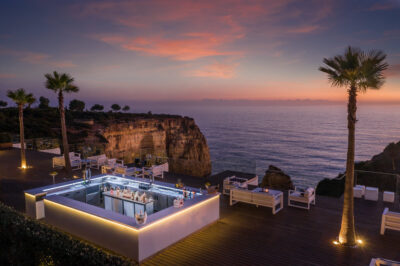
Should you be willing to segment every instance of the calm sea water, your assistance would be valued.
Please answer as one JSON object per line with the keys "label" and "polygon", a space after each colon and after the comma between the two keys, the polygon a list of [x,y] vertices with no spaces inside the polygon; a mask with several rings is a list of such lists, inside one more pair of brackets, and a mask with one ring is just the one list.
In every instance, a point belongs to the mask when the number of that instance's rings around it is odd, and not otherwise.
{"label": "calm sea water", "polygon": [[[344,172],[347,144],[346,105],[278,106],[179,106],[155,105],[144,107],[156,113],[173,113],[193,117],[207,139],[210,151],[214,173],[224,170],[236,170],[257,173],[261,178],[270,164],[275,165],[290,175],[296,185],[316,185],[318,181],[324,178],[333,178],[340,172]],[[359,121],[356,126],[356,161],[369,159],[375,154],[380,153],[388,143],[400,141],[400,106],[385,106],[361,105],[358,109],[358,117]]]}

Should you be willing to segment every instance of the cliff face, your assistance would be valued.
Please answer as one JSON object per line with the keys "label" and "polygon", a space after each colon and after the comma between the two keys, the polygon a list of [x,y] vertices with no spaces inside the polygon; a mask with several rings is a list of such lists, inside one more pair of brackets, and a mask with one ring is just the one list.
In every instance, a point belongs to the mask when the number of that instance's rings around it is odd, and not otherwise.
{"label": "cliff face", "polygon": [[113,122],[97,130],[98,134],[102,135],[107,141],[105,145],[105,152],[108,157],[117,158],[123,158],[125,163],[129,163],[134,162],[135,158],[144,158],[150,154],[164,159],[168,158],[170,172],[181,174],[186,174],[196,176],[205,176],[211,174],[211,164],[208,146],[205,138],[196,124],[193,119],[185,117],[178,117],[158,118],[136,118],[131,121],[119,122]]}
{"label": "cliff face", "polygon": [[294,189],[294,185],[293,184],[290,176],[286,174],[279,168],[275,166],[271,165],[270,165],[267,171],[266,171],[261,184],[261,187],[281,190],[285,190]]}
{"label": "cliff face", "polygon": [[[389,191],[396,191],[398,188],[397,176],[400,175],[400,169],[399,165],[400,161],[400,142],[388,144],[382,152],[374,156],[369,160],[355,163],[355,180],[357,184],[374,187],[378,187],[380,190]],[[324,179],[319,182],[317,188],[317,194],[338,197],[339,197],[344,193],[345,178],[342,178],[343,173],[338,175],[338,177],[333,179]]]}

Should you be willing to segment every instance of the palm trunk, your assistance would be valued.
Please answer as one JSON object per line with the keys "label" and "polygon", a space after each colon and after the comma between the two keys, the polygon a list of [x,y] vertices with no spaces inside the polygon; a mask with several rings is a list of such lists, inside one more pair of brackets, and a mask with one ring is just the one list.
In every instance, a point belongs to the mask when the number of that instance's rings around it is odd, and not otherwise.
{"label": "palm trunk", "polygon": [[355,134],[356,112],[357,108],[356,99],[357,94],[356,87],[352,86],[349,91],[348,108],[348,147],[347,156],[346,171],[345,186],[343,208],[341,227],[339,237],[339,242],[345,245],[352,246],[356,245],[355,227],[354,218],[354,200],[353,196],[354,176],[354,167],[355,145]]}
{"label": "palm trunk", "polygon": [[394,157],[393,159],[392,157],[392,169],[395,170],[396,170],[395,161]]}
{"label": "palm trunk", "polygon": [[58,96],[59,104],[59,109],[61,121],[61,129],[62,135],[63,149],[65,161],[65,168],[68,174],[72,172],[69,155],[69,148],[68,143],[66,126],[65,119],[65,111],[64,106],[63,95],[61,91],[60,91]]}
{"label": "palm trunk", "polygon": [[21,104],[18,105],[19,113],[19,119],[20,133],[21,157],[21,168],[26,168],[26,159],[25,148],[24,133],[23,114],[23,105]]}

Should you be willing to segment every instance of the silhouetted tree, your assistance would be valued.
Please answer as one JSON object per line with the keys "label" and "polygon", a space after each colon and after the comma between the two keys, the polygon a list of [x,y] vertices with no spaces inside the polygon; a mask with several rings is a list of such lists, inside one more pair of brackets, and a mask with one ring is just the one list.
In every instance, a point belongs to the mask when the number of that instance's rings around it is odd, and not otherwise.
{"label": "silhouetted tree", "polygon": [[103,111],[104,110],[104,106],[99,104],[96,104],[92,106],[90,110],[93,111]]}
{"label": "silhouetted tree", "polygon": [[49,102],[50,102],[48,98],[41,96],[39,99],[39,106],[37,106],[41,109],[45,109],[49,108]]}
{"label": "silhouetted tree", "polygon": [[80,112],[84,111],[85,107],[85,103],[82,101],[76,99],[72,99],[74,100],[70,101],[69,105],[69,109],[72,111],[80,111]]}
{"label": "silhouetted tree", "polygon": [[324,66],[319,68],[320,71],[328,74],[328,79],[333,86],[341,87],[344,86],[348,88],[347,122],[348,132],[348,142],[345,186],[343,208],[341,227],[339,235],[339,242],[345,245],[356,246],[356,239],[354,219],[354,200],[353,196],[354,176],[355,131],[357,103],[356,98],[358,92],[365,92],[369,89],[378,89],[383,85],[384,81],[383,71],[388,68],[388,64],[385,62],[386,56],[383,52],[374,50],[366,53],[357,48],[354,48],[349,46],[343,55],[338,55],[332,58],[323,58]]}
{"label": "silhouetted tree", "polygon": [[47,88],[53,91],[58,94],[59,108],[60,115],[61,121],[61,129],[62,135],[64,156],[65,162],[65,168],[68,173],[72,172],[69,156],[69,149],[67,136],[67,132],[65,120],[64,95],[64,93],[69,93],[78,92],[79,88],[73,84],[74,79],[70,75],[65,73],[60,74],[54,70],[53,75],[49,73],[45,74],[46,80],[45,84]]}
{"label": "silhouetted tree", "polygon": [[126,112],[130,110],[130,107],[127,105],[126,105],[121,109],[125,112]]}
{"label": "silhouetted tree", "polygon": [[395,143],[391,142],[393,143],[391,143],[385,148],[387,151],[389,156],[390,156],[392,163],[392,170],[396,170],[395,159],[398,155],[398,150]]}
{"label": "silhouetted tree", "polygon": [[21,89],[14,91],[9,90],[7,94],[7,96],[11,99],[18,105],[19,115],[20,136],[21,152],[21,168],[25,169],[27,165],[26,162],[25,147],[24,136],[24,132],[23,113],[23,109],[25,105],[34,103],[35,99],[31,93],[27,94],[23,88],[19,88]]}
{"label": "silhouetted tree", "polygon": [[121,109],[120,105],[116,104],[112,104],[111,107],[111,108],[113,111],[117,111],[121,110]]}
{"label": "silhouetted tree", "polygon": [[9,104],[5,101],[0,100],[0,107],[5,107]]}

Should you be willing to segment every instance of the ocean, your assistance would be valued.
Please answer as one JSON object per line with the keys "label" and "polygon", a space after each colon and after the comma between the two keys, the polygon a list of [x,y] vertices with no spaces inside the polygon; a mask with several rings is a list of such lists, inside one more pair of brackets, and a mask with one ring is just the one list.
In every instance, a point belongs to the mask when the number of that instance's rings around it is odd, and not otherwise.
{"label": "ocean", "polygon": [[[150,110],[154,113],[167,113],[193,117],[205,136],[209,145],[213,174],[225,170],[235,170],[258,174],[261,179],[269,165],[277,166],[290,175],[295,185],[314,186],[321,180],[325,178],[333,178],[345,170],[347,143],[347,116],[345,104],[330,105],[306,105],[236,106],[212,104],[204,105],[184,105],[152,104],[145,107],[136,106],[135,111],[146,111]],[[366,160],[381,152],[388,143],[400,141],[400,106],[394,105],[377,105],[361,104],[358,108],[358,121],[356,125],[356,161]]]}

